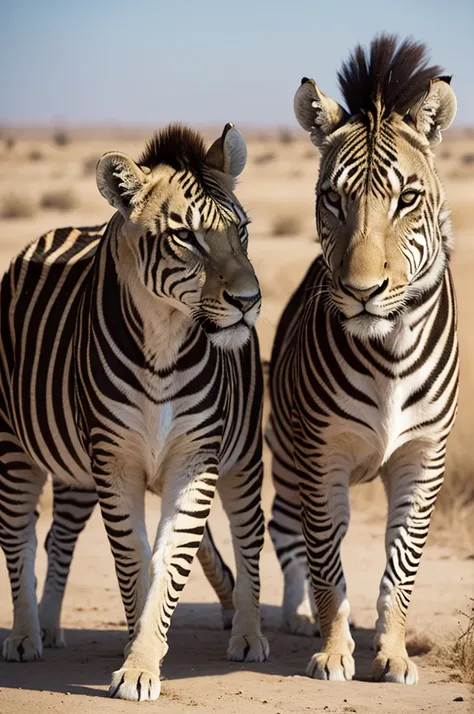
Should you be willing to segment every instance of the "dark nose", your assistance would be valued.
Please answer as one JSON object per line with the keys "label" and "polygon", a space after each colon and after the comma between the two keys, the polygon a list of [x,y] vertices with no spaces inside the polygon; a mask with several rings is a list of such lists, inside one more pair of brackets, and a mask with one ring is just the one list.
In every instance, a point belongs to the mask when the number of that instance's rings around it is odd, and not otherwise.
{"label": "dark nose", "polygon": [[384,292],[388,285],[388,279],[382,280],[382,282],[368,286],[360,285],[354,285],[347,283],[345,283],[341,280],[339,281],[341,290],[346,294],[364,303],[375,296]]}
{"label": "dark nose", "polygon": [[224,297],[227,302],[235,307],[241,310],[242,314],[248,311],[260,300],[260,293],[255,293],[250,295],[242,294],[232,294],[227,291],[224,291]]}

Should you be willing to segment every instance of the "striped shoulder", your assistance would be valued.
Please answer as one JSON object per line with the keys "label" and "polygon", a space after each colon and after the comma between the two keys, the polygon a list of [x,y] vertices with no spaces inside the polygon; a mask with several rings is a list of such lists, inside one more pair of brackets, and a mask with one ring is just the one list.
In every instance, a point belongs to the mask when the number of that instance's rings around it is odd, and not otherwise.
{"label": "striped shoulder", "polygon": [[60,228],[50,231],[28,245],[17,258],[24,261],[50,264],[57,263],[73,263],[83,259],[92,258],[107,225],[106,223],[101,225],[88,227],[72,227]]}

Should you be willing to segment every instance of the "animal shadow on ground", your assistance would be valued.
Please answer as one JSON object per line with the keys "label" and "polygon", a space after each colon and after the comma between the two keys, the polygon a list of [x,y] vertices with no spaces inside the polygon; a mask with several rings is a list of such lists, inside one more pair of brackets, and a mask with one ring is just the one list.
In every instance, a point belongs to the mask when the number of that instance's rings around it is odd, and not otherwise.
{"label": "animal shadow on ground", "polygon": [[[280,608],[262,604],[262,628],[270,642],[270,660],[264,663],[227,662],[226,650],[230,632],[220,629],[220,607],[216,604],[200,604],[183,602],[177,607],[169,634],[169,651],[163,663],[162,672],[163,680],[170,680],[219,675],[245,670],[282,676],[303,675],[310,656],[320,648],[320,639],[290,635],[279,630]],[[0,663],[0,687],[87,695],[92,696],[106,696],[112,672],[122,666],[123,650],[127,640],[125,629],[98,629],[65,629],[66,649],[45,649],[42,661],[30,663]],[[352,633],[356,643],[356,679],[364,681],[371,679],[372,645],[374,630],[356,628]],[[7,629],[0,629],[0,642],[9,634]]]}

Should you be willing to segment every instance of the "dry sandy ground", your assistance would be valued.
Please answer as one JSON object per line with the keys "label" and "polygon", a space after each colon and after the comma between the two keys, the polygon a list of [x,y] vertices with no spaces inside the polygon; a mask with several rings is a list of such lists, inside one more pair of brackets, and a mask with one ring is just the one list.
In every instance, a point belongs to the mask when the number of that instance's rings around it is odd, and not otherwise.
{"label": "dry sandy ground", "polygon": [[[279,606],[282,594],[282,582],[271,544],[267,540],[262,557],[262,607],[263,627],[270,640],[271,658],[264,664],[227,663],[225,657],[228,634],[220,629],[220,611],[213,593],[196,562],[175,615],[170,634],[170,650],[164,662],[162,694],[159,702],[140,706],[172,714],[221,712],[225,714],[242,713],[289,714],[295,712],[356,712],[360,714],[409,714],[422,711],[443,714],[472,711],[468,686],[450,681],[452,672],[425,663],[426,657],[416,657],[420,670],[420,684],[415,687],[370,682],[371,649],[378,581],[383,569],[383,522],[365,520],[360,513],[354,516],[344,552],[344,560],[355,625],[357,680],[349,683],[325,683],[306,678],[303,670],[320,640],[290,636],[279,631]],[[121,666],[121,652],[126,640],[122,607],[106,537],[98,509],[79,541],[65,600],[63,622],[66,629],[67,650],[45,650],[44,661],[30,664],[0,663],[0,714],[61,712],[82,713],[129,712],[138,704],[107,700],[106,693],[111,671]],[[441,642],[456,630],[458,619],[457,610],[466,608],[468,596],[474,592],[474,572],[472,561],[439,546],[432,545],[426,549],[419,574],[410,613],[409,628],[419,633],[428,633]],[[233,562],[226,518],[216,502],[211,518],[213,531],[227,561]],[[10,624],[11,611],[6,571],[0,562],[1,588],[0,624],[5,627]],[[159,499],[150,496],[147,517],[150,537],[154,532],[159,518]],[[38,523],[39,543],[43,543],[50,521],[49,498]],[[39,550],[37,571],[40,590],[46,567],[43,548]],[[267,512],[271,494],[269,486],[264,489]]]}
{"label": "dry sandy ground", "polygon": [[[468,685],[452,682],[453,672],[442,668],[431,655],[417,657],[421,682],[416,688],[369,682],[376,595],[383,566],[383,502],[377,489],[365,486],[370,497],[355,495],[353,521],[345,546],[344,559],[356,630],[356,681],[342,684],[317,682],[304,677],[305,664],[320,642],[283,634],[279,630],[282,579],[269,541],[262,556],[262,622],[270,641],[271,659],[262,665],[227,663],[225,656],[228,634],[220,630],[220,611],[210,588],[196,564],[176,613],[170,633],[170,651],[163,665],[164,684],[159,702],[142,706],[167,713],[200,712],[288,714],[301,711],[409,714],[413,712],[473,712]],[[63,618],[68,643],[67,650],[47,650],[43,662],[19,665],[0,662],[0,714],[63,712],[129,712],[137,704],[108,700],[105,695],[111,672],[120,666],[125,636],[123,612],[104,529],[97,511],[79,541],[66,596]],[[263,357],[268,358],[274,331],[281,309],[317,251],[314,241],[313,188],[317,170],[317,153],[306,140],[288,144],[266,138],[249,142],[249,163],[237,192],[253,218],[250,253],[262,286],[264,308],[259,327]],[[142,137],[83,136],[64,149],[53,146],[49,137],[23,137],[11,152],[0,150],[0,202],[12,192],[26,194],[38,202],[46,189],[73,188],[80,204],[69,212],[38,210],[32,218],[0,221],[0,274],[26,242],[57,225],[89,225],[106,220],[111,213],[97,191],[93,176],[84,174],[84,161],[113,148],[138,156],[143,144]],[[472,311],[473,227],[474,137],[456,136],[440,145],[439,165],[453,209],[458,245],[453,264],[459,302],[463,375],[460,416],[451,442],[456,461],[466,473],[472,473],[472,390],[474,386]],[[436,533],[427,546],[413,596],[408,625],[413,632],[429,634],[439,645],[456,635],[459,619],[458,610],[466,611],[474,589],[474,563],[464,534],[474,525],[459,510],[447,533]],[[0,641],[11,624],[10,594],[3,555],[0,555],[0,629]],[[232,563],[229,533],[218,503],[211,516],[215,537],[227,560]],[[50,523],[50,502],[46,496],[38,526],[41,545]],[[159,518],[159,501],[149,498],[148,526],[152,538]],[[274,225],[283,217],[292,219],[287,236],[275,237]],[[44,575],[45,556],[40,547],[37,570],[39,593]],[[32,148],[41,150],[43,159],[32,161],[27,157]],[[267,515],[271,497],[267,469],[265,496]]]}

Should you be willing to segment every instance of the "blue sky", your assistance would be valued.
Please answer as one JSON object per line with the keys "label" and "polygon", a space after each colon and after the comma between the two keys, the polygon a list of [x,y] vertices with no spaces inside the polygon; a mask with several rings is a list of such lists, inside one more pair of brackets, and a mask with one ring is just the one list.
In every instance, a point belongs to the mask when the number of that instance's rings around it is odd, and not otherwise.
{"label": "blue sky", "polygon": [[230,120],[242,126],[295,125],[292,107],[294,93],[303,74],[314,78],[325,93],[339,98],[335,72],[356,43],[367,44],[377,32],[388,31],[423,41],[430,47],[432,60],[454,75],[452,85],[459,99],[457,125],[474,125],[474,95],[472,77],[474,62],[474,0],[395,0],[376,3],[376,0],[295,0],[291,2],[247,0],[220,2],[213,0],[80,0],[2,0],[0,7],[0,123],[45,124],[62,121],[71,124],[159,125],[175,119],[197,125],[216,125]]}

